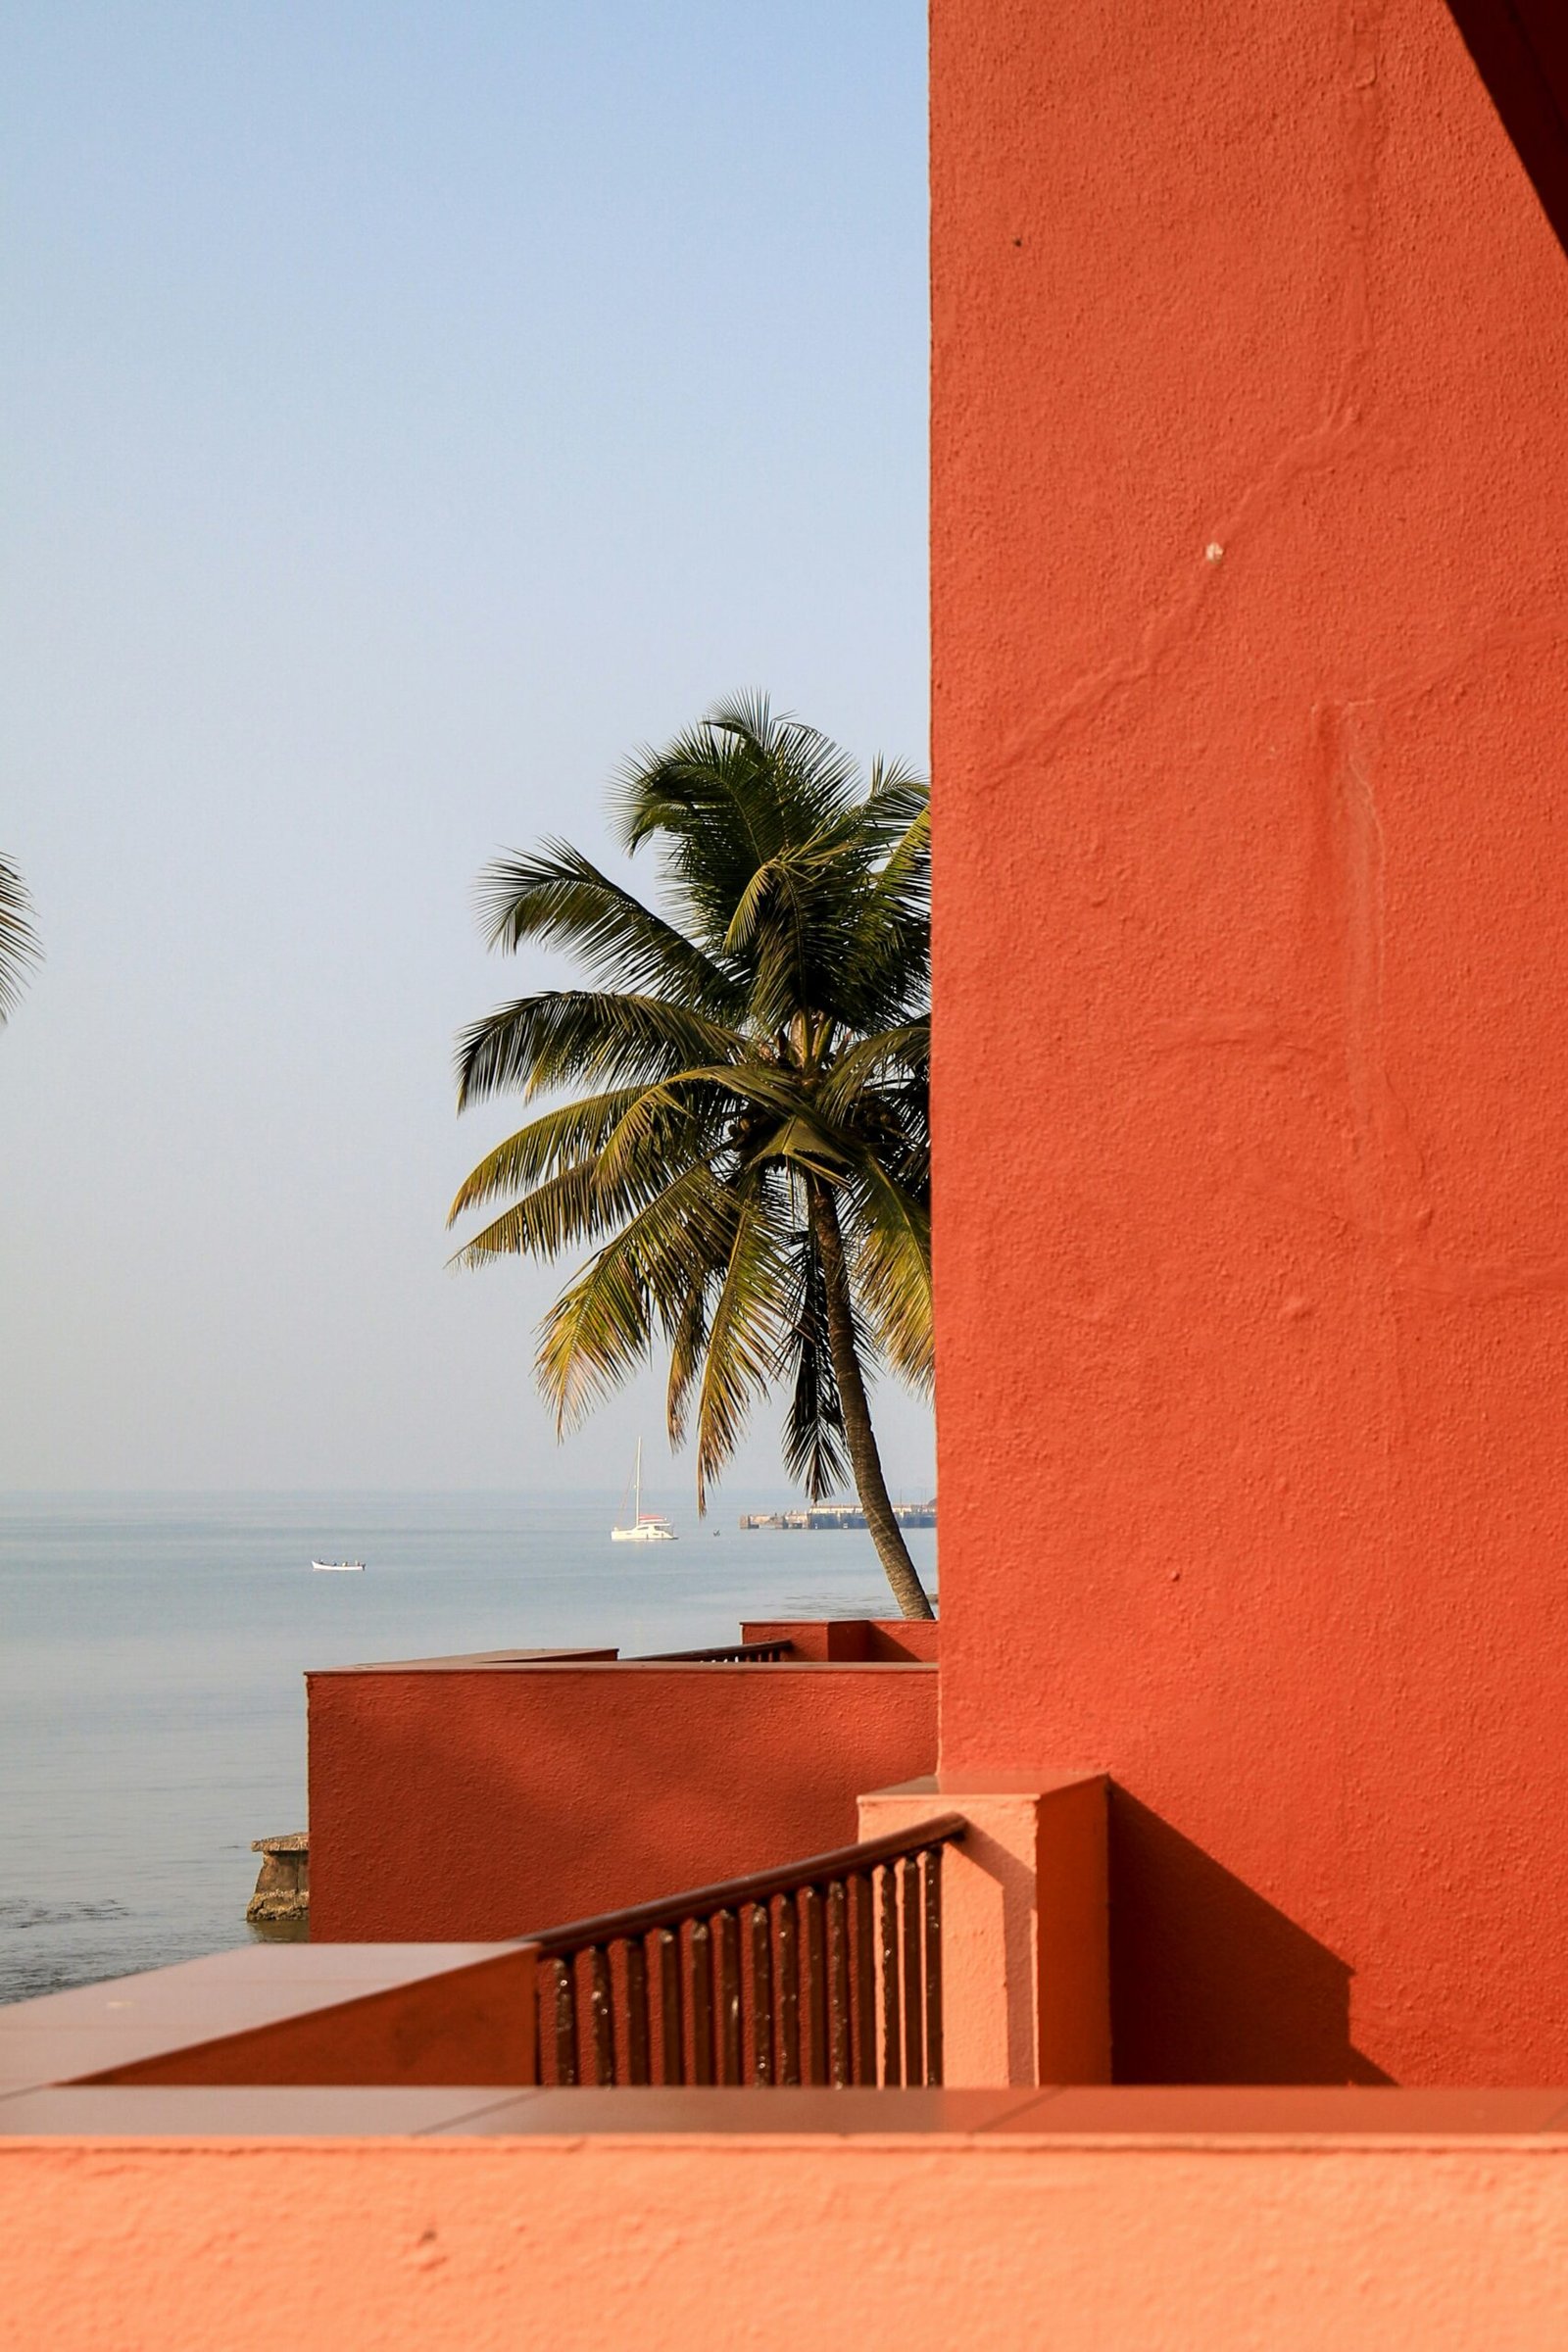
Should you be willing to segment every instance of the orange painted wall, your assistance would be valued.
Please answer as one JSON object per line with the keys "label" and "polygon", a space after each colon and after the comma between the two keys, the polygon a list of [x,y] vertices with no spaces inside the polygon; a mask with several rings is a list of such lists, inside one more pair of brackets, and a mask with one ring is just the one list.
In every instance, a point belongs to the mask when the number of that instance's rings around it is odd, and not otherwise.
{"label": "orange painted wall", "polygon": [[937,1620],[874,1620],[836,1619],[746,1621],[740,1630],[744,1641],[789,1640],[798,1659],[891,1663],[900,1662],[936,1663],[939,1657],[940,1628]]}
{"label": "orange painted wall", "polygon": [[[1132,2079],[1568,2080],[1568,260],[1443,0],[934,1],[933,33],[936,1050],[944,1770],[999,1773],[1099,1765],[1112,1774],[1117,2068]],[[1501,7],[1464,0],[1477,51]]]}
{"label": "orange painted wall", "polygon": [[503,1937],[789,1860],[854,1839],[859,1792],[931,1769],[935,1757],[937,1669],[918,1665],[664,1666],[625,1664],[345,1671],[309,1676],[312,1937],[330,1940]]}
{"label": "orange painted wall", "polygon": [[[535,1954],[509,1944],[251,1944],[195,1960],[0,2006],[0,2136],[17,2128],[16,2098],[58,2083],[114,2085],[119,2119],[131,2132],[150,2129],[159,2104],[148,2086],[263,2086],[271,2098],[280,2085],[369,2087],[372,2108],[412,2085],[439,2087],[535,2082]],[[374,2128],[364,2107],[332,2108],[340,2132]],[[58,2120],[42,2129],[81,2130]]]}
{"label": "orange painted wall", "polygon": [[1362,2352],[1547,2352],[1560,2344],[1568,2207],[1568,2143],[1094,2145],[737,2136],[516,2142],[12,2142],[0,2149],[0,2270],[9,2343],[22,2352],[271,2352],[281,2339],[300,2352],[470,2352],[516,2344],[683,2352],[696,2340],[737,2340],[735,2313],[753,2343],[812,2345],[814,2352],[948,2352],[961,2344],[996,2352],[1092,2352],[1158,2345],[1162,2352],[1315,2352],[1341,2345]]}

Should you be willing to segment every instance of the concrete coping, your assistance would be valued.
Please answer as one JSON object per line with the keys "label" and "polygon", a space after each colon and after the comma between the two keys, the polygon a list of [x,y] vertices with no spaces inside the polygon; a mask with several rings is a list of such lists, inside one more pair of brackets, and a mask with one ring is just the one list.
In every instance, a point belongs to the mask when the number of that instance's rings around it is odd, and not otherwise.
{"label": "concrete coping", "polygon": [[934,2137],[997,2143],[1147,2148],[1442,2147],[1480,2140],[1561,2148],[1568,2140],[1568,2089],[1355,2087],[1297,2085],[1067,2087],[1027,2089],[568,2089],[419,2084],[121,2086],[72,2083],[0,2092],[0,2139],[62,2137],[184,2140],[292,2138],[336,2139],[486,2137],[533,2140],[724,2137],[929,2142]]}
{"label": "concrete coping", "polygon": [[761,1663],[756,1660],[702,1660],[619,1659],[612,1655],[543,1654],[537,1657],[504,1654],[420,1658],[306,1669],[308,1680],[381,1674],[480,1672],[500,1674],[542,1675],[562,1673],[703,1676],[737,1673],[750,1679],[787,1675],[935,1675],[940,1671],[936,1660],[837,1660],[789,1658]]}
{"label": "concrete coping", "polygon": [[1568,2087],[1414,2088],[1330,2085],[1107,2085],[1092,2082],[914,2089],[534,2087],[532,2047],[534,1949],[522,1938],[503,1943],[254,1946],[0,2008],[0,2137],[509,2137],[808,2135],[824,2139],[947,2137],[1146,2145],[1439,2143],[1459,2139],[1568,2140]]}
{"label": "concrete coping", "polygon": [[791,1656],[766,1659],[682,1653],[622,1658],[616,1646],[524,1647],[409,1659],[367,1661],[348,1666],[314,1670],[318,1674],[353,1675],[443,1671],[513,1671],[599,1665],[643,1671],[754,1672],[765,1664],[767,1673],[830,1666],[902,1670],[915,1664],[935,1672],[939,1623],[851,1616],[840,1618],[748,1620],[741,1623],[736,1647],[779,1644],[795,1652]]}

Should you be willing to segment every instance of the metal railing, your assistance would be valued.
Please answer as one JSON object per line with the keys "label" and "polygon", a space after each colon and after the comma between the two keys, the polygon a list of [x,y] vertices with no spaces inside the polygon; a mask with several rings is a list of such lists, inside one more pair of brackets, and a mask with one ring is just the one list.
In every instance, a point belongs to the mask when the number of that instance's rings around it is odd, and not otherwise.
{"label": "metal railing", "polygon": [[658,1653],[633,1661],[639,1663],[720,1662],[757,1663],[780,1661],[794,1654],[796,1645],[788,1638],[693,1649],[681,1652]]}
{"label": "metal railing", "polygon": [[917,2085],[943,2082],[941,1863],[943,1847],[963,1838],[963,1817],[946,1814],[902,1833],[548,1931],[527,1939],[537,1954],[538,2081],[560,2084]]}

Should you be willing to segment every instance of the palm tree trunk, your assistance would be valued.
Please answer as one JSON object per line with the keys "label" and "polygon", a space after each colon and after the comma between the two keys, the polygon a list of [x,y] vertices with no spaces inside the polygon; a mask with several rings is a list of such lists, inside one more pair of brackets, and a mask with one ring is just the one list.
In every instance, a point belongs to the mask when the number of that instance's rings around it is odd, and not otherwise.
{"label": "palm tree trunk", "polygon": [[812,1229],[824,1276],[829,1345],[842,1410],[851,1464],[860,1503],[896,1600],[905,1618],[933,1620],[935,1613],[910,1555],[889,1496],[876,1445],[861,1368],[840,1226],[831,1191],[823,1181],[812,1179],[809,1185]]}

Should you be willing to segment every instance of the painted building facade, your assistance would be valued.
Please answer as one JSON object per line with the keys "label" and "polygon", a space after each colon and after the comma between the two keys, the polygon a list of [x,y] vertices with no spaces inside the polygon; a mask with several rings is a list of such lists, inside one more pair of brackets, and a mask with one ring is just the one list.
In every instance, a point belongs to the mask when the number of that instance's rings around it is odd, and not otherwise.
{"label": "painted building facade", "polygon": [[1558,8],[1387,0],[1104,0],[1067,11],[1017,0],[939,0],[933,16],[933,590],[943,1767],[972,1774],[1094,1762],[1112,1774],[1118,2071],[1137,2079],[1568,2080],[1563,1966],[1568,1898],[1568,263],[1561,238],[1568,20]]}

